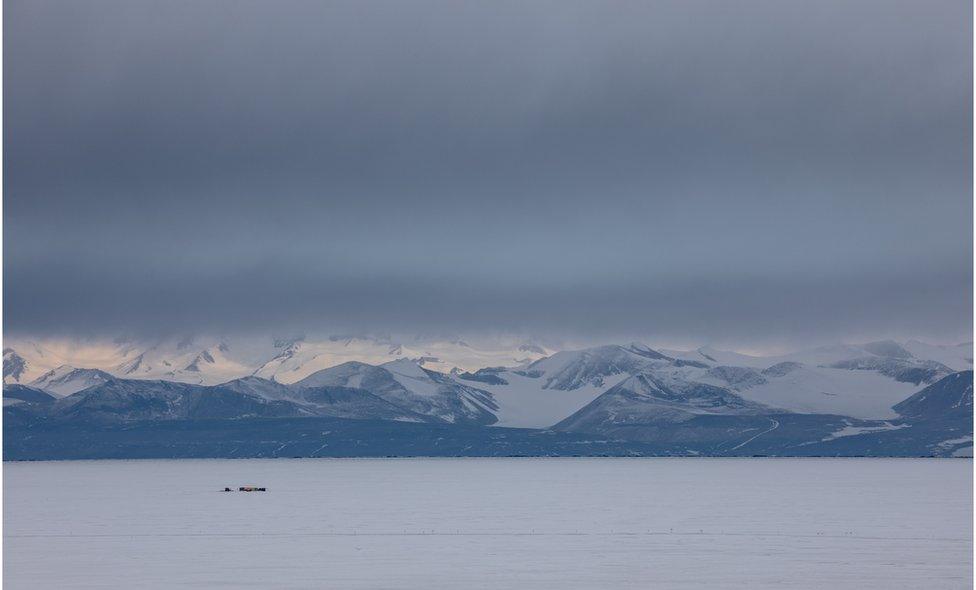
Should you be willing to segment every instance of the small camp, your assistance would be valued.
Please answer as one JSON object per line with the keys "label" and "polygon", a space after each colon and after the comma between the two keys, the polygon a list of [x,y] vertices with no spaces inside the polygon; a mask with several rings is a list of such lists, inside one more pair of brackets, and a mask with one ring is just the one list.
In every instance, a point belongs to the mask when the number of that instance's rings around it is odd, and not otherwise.
{"label": "small camp", "polygon": [[266,487],[248,486],[241,486],[238,491],[247,492],[262,492],[266,491]]}

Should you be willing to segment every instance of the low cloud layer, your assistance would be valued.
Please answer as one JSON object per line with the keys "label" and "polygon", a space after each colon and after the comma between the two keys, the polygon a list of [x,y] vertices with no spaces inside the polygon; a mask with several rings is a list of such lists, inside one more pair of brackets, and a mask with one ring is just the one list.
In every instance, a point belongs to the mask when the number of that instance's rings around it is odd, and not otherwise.
{"label": "low cloud layer", "polygon": [[972,13],[967,2],[547,2],[39,2],[16,0],[5,5],[4,317],[8,333],[39,334],[262,330],[517,330],[579,338],[642,335],[749,344],[908,336],[967,341],[972,331]]}

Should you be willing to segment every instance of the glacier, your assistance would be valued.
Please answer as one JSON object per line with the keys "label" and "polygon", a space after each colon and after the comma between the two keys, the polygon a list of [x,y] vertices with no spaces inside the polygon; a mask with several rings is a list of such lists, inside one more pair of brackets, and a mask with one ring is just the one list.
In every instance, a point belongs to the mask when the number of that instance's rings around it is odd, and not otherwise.
{"label": "glacier", "polygon": [[[354,359],[309,372],[305,365],[300,380],[280,380],[257,375],[265,365],[253,360],[245,374],[211,384],[179,380],[136,378],[130,373],[61,365],[24,384],[11,379],[4,389],[5,458],[101,457],[113,443],[127,452],[152,456],[280,456],[314,454],[548,454],[725,455],[729,454],[949,456],[967,452],[972,444],[948,442],[972,436],[972,370],[957,370],[968,357],[965,347],[937,347],[884,341],[857,345],[838,345],[765,358],[705,348],[688,351],[657,350],[640,343],[565,350],[512,364],[437,371],[431,357],[406,358],[402,347],[376,365]],[[196,340],[179,342],[191,368],[214,364],[231,354],[231,345],[219,344],[212,355],[195,351]],[[346,442],[317,437],[307,429],[315,424],[350,437]],[[280,452],[249,439],[247,427],[264,433]],[[290,350],[304,339],[274,342],[274,350]],[[333,345],[365,345],[352,337],[328,341]],[[168,428],[180,428],[180,441],[164,441]],[[150,449],[137,443],[140,434],[163,446]],[[539,354],[542,348],[523,345],[515,353]],[[475,351],[467,342],[455,341],[449,346]],[[241,436],[240,443],[228,448],[222,441]],[[72,436],[88,444],[67,448]],[[916,356],[931,351],[941,360]],[[381,339],[368,342],[386,347],[391,343]]]}

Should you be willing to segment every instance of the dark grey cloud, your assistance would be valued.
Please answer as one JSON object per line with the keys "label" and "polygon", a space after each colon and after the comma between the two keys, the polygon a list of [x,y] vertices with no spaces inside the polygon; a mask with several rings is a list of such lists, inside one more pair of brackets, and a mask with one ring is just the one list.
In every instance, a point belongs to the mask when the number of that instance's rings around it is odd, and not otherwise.
{"label": "dark grey cloud", "polygon": [[520,329],[580,336],[640,334],[755,343],[908,334],[952,341],[972,332],[972,12],[968,2],[479,2],[15,1],[5,3],[4,122],[4,313],[8,332],[227,330],[287,326],[307,329],[458,330]]}

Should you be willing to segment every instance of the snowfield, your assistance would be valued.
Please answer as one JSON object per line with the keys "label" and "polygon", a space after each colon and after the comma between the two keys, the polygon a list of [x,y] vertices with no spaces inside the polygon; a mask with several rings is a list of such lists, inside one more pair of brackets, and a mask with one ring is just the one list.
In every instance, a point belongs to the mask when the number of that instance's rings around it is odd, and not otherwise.
{"label": "snowfield", "polygon": [[[740,588],[931,589],[972,587],[972,460],[797,459],[693,459],[200,460],[9,463],[4,466],[4,582],[8,588],[262,588],[553,589]],[[221,493],[216,490],[250,484],[268,487],[265,493]]]}
{"label": "snowfield", "polygon": [[[585,385],[575,390],[566,391],[544,388],[545,381],[538,378],[531,378],[511,373],[505,373],[504,377],[508,385],[494,385],[482,383],[470,383],[491,393],[498,404],[498,426],[539,428],[553,425],[592,401],[615,382],[611,380],[604,386]],[[617,380],[622,381],[626,379],[627,375],[618,375]]]}
{"label": "snowfield", "polygon": [[318,371],[350,361],[355,361],[378,365],[399,359],[421,359],[426,368],[446,373],[455,368],[474,370],[489,366],[517,366],[546,356],[550,351],[530,342],[512,338],[489,339],[484,342],[414,337],[395,338],[358,335],[334,335],[314,340],[303,336],[290,338],[250,337],[219,338],[215,337],[187,337],[145,342],[133,341],[46,340],[42,341],[5,339],[4,360],[4,383],[28,384],[48,372],[74,368],[99,369],[120,378],[141,379],[159,379],[196,384],[213,385],[246,376],[253,375],[286,383],[294,383]]}
{"label": "snowfield", "polygon": [[[339,387],[361,390],[358,397],[376,396],[400,409],[399,419],[543,429],[572,422],[575,428],[615,428],[623,424],[678,422],[700,414],[787,413],[837,415],[866,420],[888,420],[900,417],[894,406],[958,370],[972,370],[972,343],[949,346],[889,341],[831,345],[778,356],[759,357],[707,347],[689,351],[656,350],[642,343],[612,344],[555,352],[512,338],[477,348],[462,340],[407,339],[409,344],[382,337],[335,336],[313,341],[305,338],[227,341],[202,338],[165,341],[147,347],[129,343],[92,347],[19,342],[4,351],[5,385],[25,385],[58,397],[89,394],[112,380],[161,380],[174,383],[229,385],[235,390],[246,389],[256,402],[288,399],[286,388]],[[324,411],[292,408],[290,414],[280,408],[256,408],[264,416],[287,414],[320,415]],[[338,416],[386,419],[390,411],[372,414],[365,408],[345,409]],[[68,358],[92,364],[80,367],[65,362]],[[37,375],[37,371],[55,362],[57,366]]]}
{"label": "snowfield", "polygon": [[897,413],[891,407],[921,389],[912,383],[901,383],[873,372],[803,366],[779,378],[770,379],[767,383],[738,391],[741,396],[752,401],[794,412],[811,413],[840,414],[857,418],[876,419],[885,419],[897,417]]}

